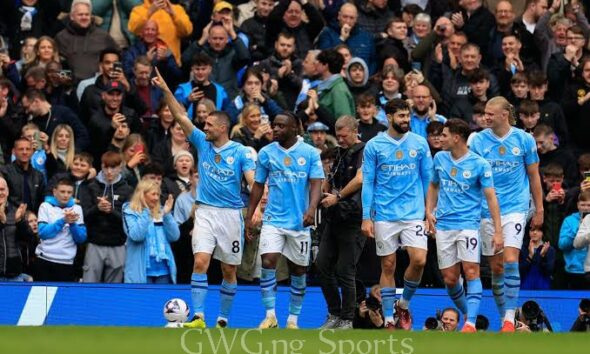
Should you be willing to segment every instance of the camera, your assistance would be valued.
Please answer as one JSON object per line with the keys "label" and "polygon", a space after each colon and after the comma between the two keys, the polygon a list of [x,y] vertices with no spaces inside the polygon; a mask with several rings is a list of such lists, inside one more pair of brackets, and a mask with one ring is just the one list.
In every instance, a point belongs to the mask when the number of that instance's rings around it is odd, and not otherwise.
{"label": "camera", "polygon": [[523,323],[528,326],[531,332],[537,332],[546,329],[552,333],[552,328],[548,320],[539,305],[539,304],[532,300],[529,300],[523,304],[520,310],[520,316],[523,320]]}
{"label": "camera", "polygon": [[442,315],[441,311],[437,309],[435,317],[429,317],[425,320],[424,327],[425,330],[440,331],[444,330],[444,325],[441,319],[441,315]]}
{"label": "camera", "polygon": [[370,310],[375,311],[379,311],[380,307],[381,309],[381,304],[377,298],[370,296],[366,298],[365,303],[366,307]]}
{"label": "camera", "polygon": [[439,25],[437,26],[436,27],[436,31],[441,33],[445,32],[447,28],[446,25]]}

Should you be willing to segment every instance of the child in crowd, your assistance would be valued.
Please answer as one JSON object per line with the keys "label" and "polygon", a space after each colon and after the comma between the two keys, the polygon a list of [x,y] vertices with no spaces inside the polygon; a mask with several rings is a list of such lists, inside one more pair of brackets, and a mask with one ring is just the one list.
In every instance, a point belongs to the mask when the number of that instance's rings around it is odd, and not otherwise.
{"label": "child in crowd", "polygon": [[543,235],[543,231],[539,228],[534,228],[529,231],[530,240],[528,244],[524,243],[520,254],[520,264],[521,290],[549,290],[551,283],[551,276],[553,273],[555,262],[555,256],[556,252],[549,242],[542,241]]}
{"label": "child in crowd", "polygon": [[518,126],[524,130],[532,134],[534,129],[537,125],[540,119],[540,115],[539,106],[537,102],[527,99],[523,99],[520,103],[518,110],[519,118]]}

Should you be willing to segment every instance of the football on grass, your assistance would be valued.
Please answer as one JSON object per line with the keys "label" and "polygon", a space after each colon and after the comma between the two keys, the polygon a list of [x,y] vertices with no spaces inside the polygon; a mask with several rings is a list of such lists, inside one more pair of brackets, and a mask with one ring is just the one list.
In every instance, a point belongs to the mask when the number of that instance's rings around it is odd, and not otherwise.
{"label": "football on grass", "polygon": [[182,323],[186,321],[189,315],[189,308],[185,301],[179,298],[175,298],[167,301],[164,306],[163,310],[163,314],[168,322],[178,323]]}

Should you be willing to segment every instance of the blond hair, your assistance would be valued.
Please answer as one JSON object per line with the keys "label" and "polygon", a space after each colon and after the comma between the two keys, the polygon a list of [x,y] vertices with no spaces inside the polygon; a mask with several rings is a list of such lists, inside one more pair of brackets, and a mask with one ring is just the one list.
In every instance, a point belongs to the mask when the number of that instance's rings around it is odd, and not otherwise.
{"label": "blond hair", "polygon": [[237,136],[241,136],[243,134],[239,131],[242,127],[246,126],[245,121],[248,116],[254,112],[262,113],[259,105],[252,103],[247,103],[243,108],[239,116],[239,120],[238,124],[234,126],[231,132],[230,136],[232,139]]}
{"label": "blond hair", "polygon": [[54,130],[51,137],[50,144],[50,153],[57,161],[58,157],[58,150],[56,141],[59,133],[64,130],[69,134],[69,139],[68,146],[66,150],[65,159],[64,163],[67,169],[72,165],[74,159],[75,153],[74,133],[72,129],[69,125],[65,124],[59,124]]}
{"label": "blond hair", "polygon": [[498,107],[502,110],[508,112],[510,125],[514,126],[516,123],[516,111],[513,105],[505,98],[501,96],[496,96],[498,97],[491,98],[487,103],[487,105],[492,105]]}
{"label": "blond hair", "polygon": [[[161,191],[160,186],[155,182],[151,180],[140,180],[133,194],[129,203],[129,208],[134,211],[140,213],[146,208],[149,208],[145,200],[145,194],[153,191],[157,191],[160,195]],[[160,203],[157,203],[156,206],[150,209],[150,213],[152,218],[156,220],[161,218]]]}

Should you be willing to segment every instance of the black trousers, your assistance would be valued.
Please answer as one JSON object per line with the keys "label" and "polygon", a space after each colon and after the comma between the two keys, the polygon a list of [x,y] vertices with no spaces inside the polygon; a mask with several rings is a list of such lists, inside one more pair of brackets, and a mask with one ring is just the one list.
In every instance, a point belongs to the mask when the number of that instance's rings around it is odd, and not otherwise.
{"label": "black trousers", "polygon": [[[344,222],[346,223],[329,222],[322,235],[319,248],[318,258],[316,263],[320,272],[320,281],[323,294],[328,306],[329,313],[346,320],[353,320],[356,306],[356,287],[355,280],[357,263],[364,247],[365,237],[361,234],[360,221],[354,223]],[[341,288],[342,296],[340,296],[339,287]]]}
{"label": "black trousers", "polygon": [[74,264],[70,265],[51,262],[40,258],[36,258],[34,265],[34,281],[61,282],[71,282],[76,281],[74,274]]}

